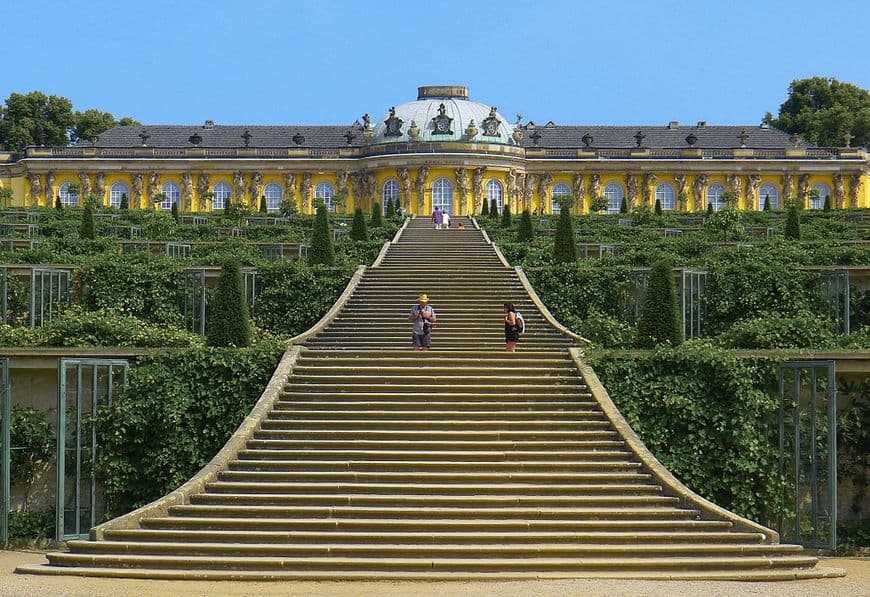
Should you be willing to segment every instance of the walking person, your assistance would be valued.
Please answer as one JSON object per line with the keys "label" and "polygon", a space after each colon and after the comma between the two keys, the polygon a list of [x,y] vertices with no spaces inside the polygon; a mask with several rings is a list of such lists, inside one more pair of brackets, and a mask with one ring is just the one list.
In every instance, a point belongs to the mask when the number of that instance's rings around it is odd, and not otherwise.
{"label": "walking person", "polygon": [[436,207],[432,215],[432,220],[434,224],[434,228],[441,231],[443,222],[443,214],[438,206]]}
{"label": "walking person", "polygon": [[512,303],[504,303],[505,318],[504,319],[504,326],[506,349],[509,352],[515,352],[519,338],[525,327],[524,320],[521,314],[516,311]]}
{"label": "walking person", "polygon": [[443,211],[442,214],[443,225],[443,229],[449,229],[450,225],[450,219],[451,219],[449,214],[447,211]]}
{"label": "walking person", "polygon": [[428,295],[424,293],[418,296],[417,304],[413,306],[408,320],[413,323],[412,338],[414,349],[418,351],[430,349],[431,343],[431,330],[437,320],[434,309],[429,304]]}

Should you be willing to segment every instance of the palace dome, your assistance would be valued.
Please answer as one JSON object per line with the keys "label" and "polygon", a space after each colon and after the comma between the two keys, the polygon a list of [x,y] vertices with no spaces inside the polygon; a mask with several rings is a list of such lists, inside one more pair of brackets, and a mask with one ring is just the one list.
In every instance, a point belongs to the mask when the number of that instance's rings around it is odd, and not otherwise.
{"label": "palace dome", "polygon": [[[514,125],[509,123],[493,106],[469,100],[467,88],[462,86],[419,86],[417,100],[395,106],[373,126],[373,144],[416,141],[427,142],[459,141],[518,145],[512,137]],[[467,130],[471,123],[478,131],[470,137]],[[412,123],[416,125],[419,132],[413,137]]]}

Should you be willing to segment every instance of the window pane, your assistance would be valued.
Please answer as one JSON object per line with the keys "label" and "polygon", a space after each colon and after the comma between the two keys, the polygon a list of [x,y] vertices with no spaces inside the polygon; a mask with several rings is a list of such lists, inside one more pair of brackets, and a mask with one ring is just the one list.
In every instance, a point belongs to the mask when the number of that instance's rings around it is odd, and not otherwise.
{"label": "window pane", "polygon": [[561,214],[561,204],[557,197],[570,195],[571,193],[570,189],[566,183],[559,183],[554,186],[551,195],[551,212],[554,214]]}
{"label": "window pane", "polygon": [[604,195],[608,200],[608,204],[607,213],[619,213],[624,195],[623,187],[617,183],[610,183],[605,186]]}

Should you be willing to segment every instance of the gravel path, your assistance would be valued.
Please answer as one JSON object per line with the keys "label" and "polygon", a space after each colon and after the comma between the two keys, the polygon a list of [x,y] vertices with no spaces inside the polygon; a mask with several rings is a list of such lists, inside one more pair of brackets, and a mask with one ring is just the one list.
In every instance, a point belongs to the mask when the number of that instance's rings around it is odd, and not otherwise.
{"label": "gravel path", "polygon": [[414,597],[446,597],[450,596],[477,597],[496,595],[502,597],[565,596],[574,595],[586,597],[731,597],[735,595],[746,595],[770,597],[870,597],[870,558],[824,558],[821,566],[847,569],[846,578],[772,583],[699,582],[588,580],[529,581],[521,582],[455,582],[435,583],[413,582],[303,582],[273,583],[213,582],[199,581],[181,582],[17,575],[12,572],[18,564],[44,562],[44,556],[41,552],[0,551],[0,596],[29,597],[76,597],[239,596],[305,596],[390,597],[410,595]]}

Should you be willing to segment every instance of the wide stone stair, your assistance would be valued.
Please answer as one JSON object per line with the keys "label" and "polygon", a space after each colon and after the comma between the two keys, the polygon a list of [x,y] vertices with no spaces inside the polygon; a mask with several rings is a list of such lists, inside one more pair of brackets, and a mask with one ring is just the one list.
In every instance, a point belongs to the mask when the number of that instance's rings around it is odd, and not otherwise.
{"label": "wide stone stair", "polygon": [[[48,554],[48,565],[20,567],[19,572],[153,578],[266,579],[419,579],[579,577],[776,580],[841,575],[842,571],[815,567],[816,559],[797,546],[777,544],[775,533],[697,507],[676,488],[667,486],[615,425],[582,377],[568,350],[572,340],[553,327],[532,301],[514,270],[505,266],[481,233],[465,220],[466,230],[434,231],[426,220],[412,220],[378,266],[369,268],[337,316],[305,344],[280,395],[247,440],[203,487],[158,515],[146,515],[136,525],[108,523],[88,541],[68,541],[68,551]],[[420,292],[427,292],[438,316],[430,352],[412,351],[408,313]],[[528,328],[516,353],[504,352],[502,303],[509,301],[524,314]]]}

